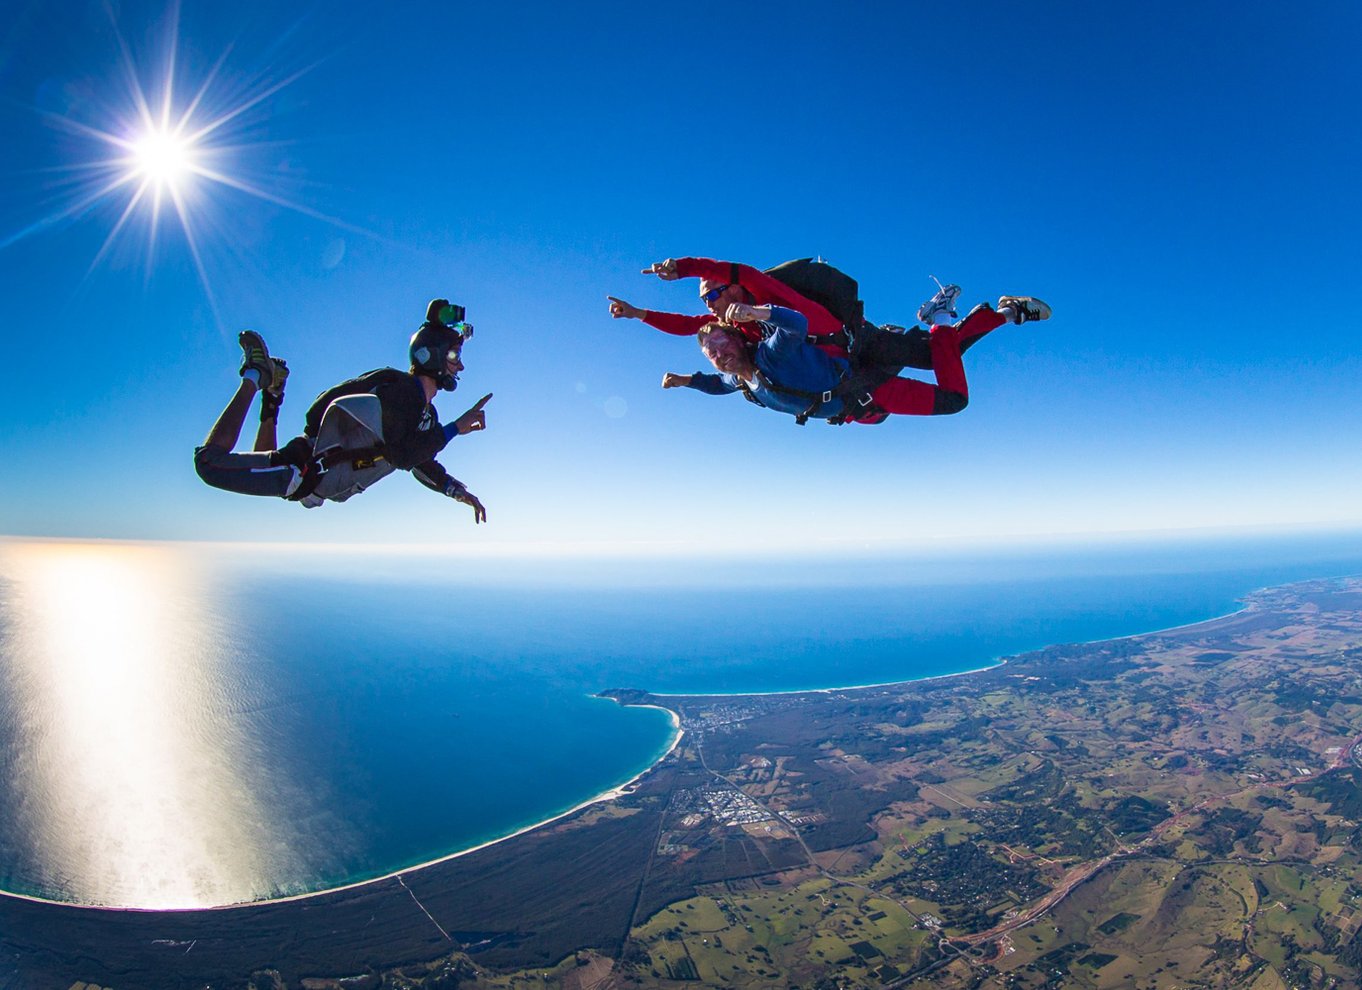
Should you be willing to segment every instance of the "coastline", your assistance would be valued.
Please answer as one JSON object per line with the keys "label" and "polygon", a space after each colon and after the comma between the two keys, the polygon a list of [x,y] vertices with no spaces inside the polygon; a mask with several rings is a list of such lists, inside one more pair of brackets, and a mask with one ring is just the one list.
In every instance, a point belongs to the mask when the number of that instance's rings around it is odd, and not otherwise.
{"label": "coastline", "polygon": [[[811,694],[829,694],[847,691],[864,690],[908,684],[915,684],[985,672],[1005,665],[1010,657],[995,657],[985,665],[969,669],[867,684],[782,690],[704,693],[674,692],[657,694],[646,692],[653,698],[684,698],[688,699],[707,698],[770,697],[784,695],[793,696]],[[629,707],[659,707],[643,705],[632,705]]]}
{"label": "coastline", "polygon": [[377,876],[303,893],[216,905],[167,908],[96,905],[90,905],[13,892],[0,889],[0,897],[85,911],[152,914],[239,910],[287,903],[349,891],[401,877],[406,874],[460,858],[528,833],[568,817],[592,805],[622,797],[629,793],[632,786],[674,752],[685,734],[678,713],[659,705],[636,705],[629,707],[650,708],[667,712],[671,726],[671,738],[666,748],[645,767],[627,780],[547,818],[524,826],[514,831],[461,850]]}
{"label": "coastline", "polygon": [[[658,766],[675,751],[685,734],[678,712],[661,704],[639,703],[624,707],[652,708],[666,712],[672,728],[671,738],[665,749],[646,766],[627,780],[550,816],[489,840],[451,853],[376,876],[302,893],[215,905],[172,908],[90,905],[1,890],[0,897],[34,903],[97,912],[116,913],[171,914],[205,911],[226,911],[290,903],[359,889],[460,858],[550,825],[596,804],[617,799],[628,794],[632,786]],[[1010,657],[996,657],[986,664],[966,670],[866,684],[776,691],[703,694],[678,693],[662,694],[643,692],[653,699],[680,698],[728,698],[815,695],[917,684],[980,673],[1004,667]],[[1238,609],[1193,622],[1120,636],[1084,641],[1085,644],[1146,637],[1225,620],[1252,610],[1254,606],[1250,603]],[[1241,601],[1274,587],[1289,587],[1300,582],[1257,588],[1237,600]]]}

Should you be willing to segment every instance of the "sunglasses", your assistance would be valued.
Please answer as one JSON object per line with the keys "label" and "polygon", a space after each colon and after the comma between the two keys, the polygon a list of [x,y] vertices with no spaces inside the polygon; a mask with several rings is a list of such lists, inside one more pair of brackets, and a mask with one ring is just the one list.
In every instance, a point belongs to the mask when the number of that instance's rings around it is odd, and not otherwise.
{"label": "sunglasses", "polygon": [[705,302],[711,302],[715,300],[731,287],[731,283],[715,287],[707,292],[701,293],[700,299]]}

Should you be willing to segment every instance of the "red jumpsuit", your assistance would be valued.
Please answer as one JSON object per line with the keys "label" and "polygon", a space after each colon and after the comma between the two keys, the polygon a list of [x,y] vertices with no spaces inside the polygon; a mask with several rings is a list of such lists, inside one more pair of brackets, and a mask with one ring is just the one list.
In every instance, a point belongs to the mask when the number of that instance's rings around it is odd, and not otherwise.
{"label": "red jumpsuit", "polygon": [[[675,259],[678,277],[692,277],[730,284],[734,274],[754,305],[779,305],[800,312],[808,321],[808,335],[813,338],[842,334],[843,323],[821,305],[806,298],[772,276],[752,266],[705,258],[690,257]],[[983,336],[1007,321],[992,308],[982,307],[971,312],[959,326],[934,328],[929,344],[924,330],[908,330],[903,344],[914,353],[900,358],[905,366],[934,370],[942,391],[968,396],[960,354]],[[942,410],[935,399],[938,390],[925,382],[896,378],[875,389],[874,398],[886,413],[928,415]],[[687,315],[646,311],[642,321],[671,335],[690,336],[706,325],[720,321],[714,314]],[[812,343],[831,356],[847,358],[846,348],[837,343]],[[858,418],[858,422],[875,423],[884,420],[884,413]],[[946,331],[956,339],[948,342],[942,331]]]}
{"label": "red jumpsuit", "polygon": [[[752,266],[705,258],[687,257],[676,259],[677,275],[683,278],[692,277],[727,283],[736,271],[738,284],[749,294],[753,305],[780,305],[801,313],[808,321],[808,334],[813,337],[840,335],[843,324],[823,306],[800,295],[782,282]],[[682,336],[692,336],[701,328],[720,319],[711,313],[692,315],[650,311],[645,311],[643,322],[666,333]],[[976,309],[956,329],[962,352],[979,338],[1007,321],[991,309]],[[816,344],[832,356],[847,357],[845,349],[836,343]],[[905,362],[912,366],[926,368],[931,364]]]}

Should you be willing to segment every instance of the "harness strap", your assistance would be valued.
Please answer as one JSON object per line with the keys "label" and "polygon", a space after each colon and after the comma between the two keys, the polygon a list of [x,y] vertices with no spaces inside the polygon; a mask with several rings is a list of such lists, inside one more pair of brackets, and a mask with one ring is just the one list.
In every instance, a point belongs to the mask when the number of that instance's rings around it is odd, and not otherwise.
{"label": "harness strap", "polygon": [[386,458],[386,447],[380,443],[368,447],[347,449],[333,448],[323,452],[315,457],[315,462],[323,472],[342,463],[348,462],[354,471],[371,467]]}
{"label": "harness strap", "polygon": [[[883,384],[897,375],[901,367],[868,366],[860,363],[864,352],[878,328],[864,320],[863,305],[858,299],[852,319],[838,334],[820,336],[808,335],[805,340],[811,344],[836,342],[848,351],[849,366],[833,387],[822,392],[810,392],[785,386],[758,372],[764,386],[774,392],[808,400],[809,406],[795,417],[796,424],[802,426],[824,406],[838,399],[842,401],[842,412],[826,418],[830,424],[839,425],[885,412],[874,402],[873,392]],[[738,377],[738,387],[749,401],[764,406],[743,379]]]}
{"label": "harness strap", "polygon": [[370,468],[386,458],[386,449],[381,445],[346,450],[336,446],[323,451],[319,454],[308,454],[305,459],[298,456],[303,450],[292,443],[286,449],[289,458],[284,462],[292,464],[301,471],[301,479],[298,488],[285,498],[290,501],[303,501],[313,494],[320,485],[326,473],[344,463],[348,463],[352,470],[358,471]]}
{"label": "harness strap", "polygon": [[301,475],[298,487],[291,494],[285,495],[285,500],[298,502],[303,501],[313,494],[320,484],[325,473],[314,460],[299,468]]}
{"label": "harness strap", "polygon": [[806,343],[815,346],[822,346],[833,344],[845,350],[849,350],[851,345],[851,336],[844,327],[834,334],[817,335],[811,334],[805,336]]}
{"label": "harness strap", "polygon": [[765,409],[765,406],[755,395],[745,380],[740,377],[737,380],[739,390],[746,400]]}

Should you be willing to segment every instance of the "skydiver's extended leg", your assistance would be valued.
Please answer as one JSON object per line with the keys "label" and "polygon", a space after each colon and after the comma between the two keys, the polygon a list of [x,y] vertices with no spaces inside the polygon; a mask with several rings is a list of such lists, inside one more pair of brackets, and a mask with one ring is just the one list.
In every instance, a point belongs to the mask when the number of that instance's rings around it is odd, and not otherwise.
{"label": "skydiver's extended leg", "polygon": [[[245,331],[239,336],[244,355],[241,384],[215,423],[204,443],[195,450],[195,468],[201,479],[211,486],[241,494],[284,497],[297,488],[301,472],[273,450],[261,450],[251,453],[233,453],[255,394],[262,387],[267,390],[276,384],[276,364],[269,356],[262,339],[252,331]],[[266,425],[262,418],[261,432],[257,435],[257,444],[265,437]],[[268,433],[273,436],[275,419],[273,414],[269,420]],[[282,393],[282,378],[278,383]]]}
{"label": "skydiver's extended leg", "polygon": [[284,399],[284,390],[289,371],[287,363],[281,359],[272,358],[274,369],[273,380],[268,388],[261,391],[261,406],[260,421],[253,449],[258,452],[275,450],[278,446],[277,439],[277,421],[278,413]]}
{"label": "skydiver's extended leg", "polygon": [[877,388],[872,395],[875,403],[887,413],[906,415],[942,415],[960,412],[968,403],[968,388],[961,353],[961,346],[956,327],[940,324],[931,331],[928,344],[937,385],[911,379],[894,378]]}
{"label": "skydiver's extended leg", "polygon": [[277,417],[262,415],[257,431],[253,450],[257,452],[271,451],[277,448]]}
{"label": "skydiver's extended leg", "polygon": [[213,426],[204,442],[204,447],[213,446],[230,452],[237,443],[252,401],[258,389],[253,382],[243,378],[238,390],[229,402]]}
{"label": "skydiver's extended leg", "polygon": [[[929,342],[930,332],[919,327],[914,327],[901,332],[880,332],[873,335],[865,350],[863,360],[867,364],[883,367],[900,367],[928,370],[935,368]],[[990,332],[1008,321],[1004,315],[996,311],[988,303],[981,303],[954,327],[959,340],[962,354]]]}
{"label": "skydiver's extended leg", "polygon": [[[232,450],[239,439],[249,407],[257,389],[252,381],[244,379],[213,427],[204,443],[195,449],[195,468],[201,479],[210,486],[240,494],[283,497],[296,488],[299,471],[273,450],[234,454]],[[273,419],[268,429],[274,433]],[[266,426],[262,423],[262,434]]]}
{"label": "skydiver's extended leg", "polygon": [[987,303],[980,303],[955,328],[959,341],[962,354],[971,346],[993,330],[1008,322],[1005,315],[995,310]]}
{"label": "skydiver's extended leg", "polygon": [[240,494],[283,498],[293,493],[297,488],[302,476],[300,469],[284,461],[283,455],[277,451],[234,453],[219,447],[205,445],[195,449],[195,467],[200,478],[210,486]]}

